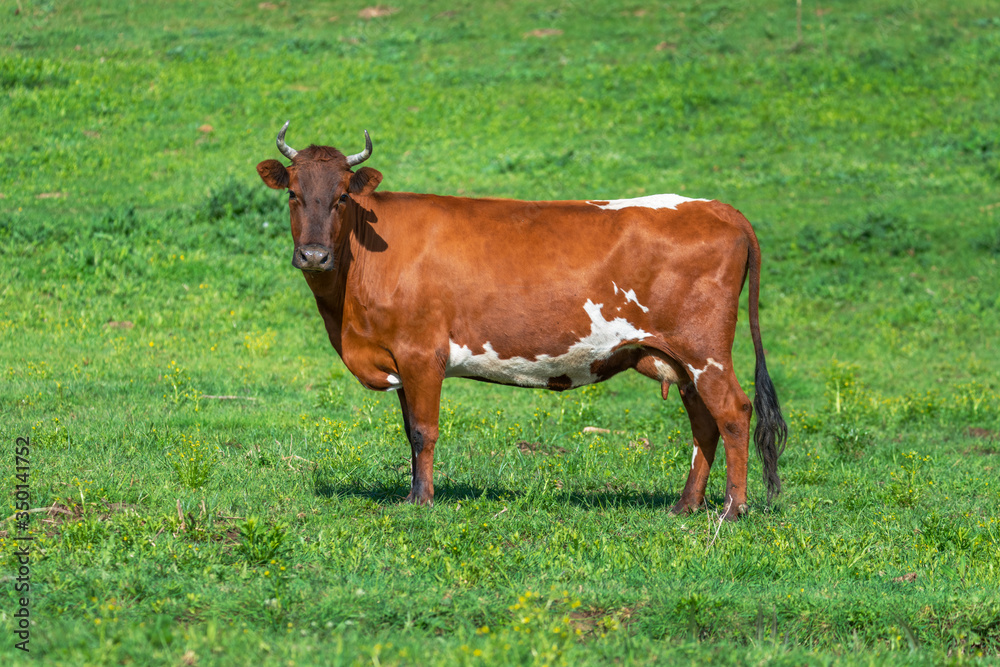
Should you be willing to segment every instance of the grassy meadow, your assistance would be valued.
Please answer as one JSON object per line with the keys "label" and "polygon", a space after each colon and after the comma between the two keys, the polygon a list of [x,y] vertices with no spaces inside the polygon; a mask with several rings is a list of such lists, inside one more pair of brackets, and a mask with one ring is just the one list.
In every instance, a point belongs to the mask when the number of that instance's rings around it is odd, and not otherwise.
{"label": "grassy meadow", "polygon": [[[6,516],[15,511],[15,437],[31,436],[30,492],[31,518],[31,654],[15,650],[15,521],[0,526],[0,664],[88,665],[866,664],[997,664],[1000,647],[1000,6],[987,0],[803,1],[799,29],[793,0],[417,2],[125,2],[0,0],[0,435]],[[292,265],[285,198],[259,182],[255,163],[278,156],[273,139],[286,118],[290,145],[326,144],[357,153],[370,131],[383,189],[532,199],[615,198],[670,192],[731,202],[754,223],[763,251],[761,320],[768,361],[791,431],[780,467],[785,491],[766,512],[759,463],[752,457],[749,517],[720,526],[725,459],[716,461],[705,510],[687,517],[670,515],[691,463],[690,431],[676,389],[665,403],[657,385],[635,373],[561,395],[450,379],[445,385],[433,509],[405,506],[410,464],[395,395],[366,392],[330,348],[308,287]],[[752,394],[753,353],[743,309],[735,351],[738,376]]]}

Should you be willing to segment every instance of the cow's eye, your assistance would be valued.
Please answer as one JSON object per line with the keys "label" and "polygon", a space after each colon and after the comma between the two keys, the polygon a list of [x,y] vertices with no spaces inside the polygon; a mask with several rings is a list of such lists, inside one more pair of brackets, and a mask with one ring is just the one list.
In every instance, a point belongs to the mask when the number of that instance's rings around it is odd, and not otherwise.
{"label": "cow's eye", "polygon": [[347,198],[348,200],[348,195],[349,194],[345,193],[343,194],[342,194],[339,200],[341,203],[346,202]]}
{"label": "cow's eye", "polygon": [[288,192],[289,199],[290,201],[293,200],[297,199],[297,198],[294,192],[290,190]]}

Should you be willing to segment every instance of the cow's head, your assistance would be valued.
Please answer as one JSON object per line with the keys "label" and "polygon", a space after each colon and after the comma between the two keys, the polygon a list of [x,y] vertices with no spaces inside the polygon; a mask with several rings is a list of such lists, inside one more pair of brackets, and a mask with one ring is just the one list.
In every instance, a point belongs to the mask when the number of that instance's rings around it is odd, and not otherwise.
{"label": "cow's head", "polygon": [[286,168],[279,160],[268,159],[258,164],[257,170],[264,183],[272,189],[288,189],[291,227],[294,243],[292,265],[304,271],[317,272],[332,271],[335,267],[335,245],[345,227],[345,221],[357,213],[353,197],[370,195],[382,180],[381,172],[365,166],[355,172],[350,169],[368,159],[372,152],[372,142],[365,130],[366,148],[361,153],[345,156],[333,147],[311,145],[300,152],[285,144],[283,138],[290,122],[286,122],[277,135],[277,146],[280,152],[293,162]]}

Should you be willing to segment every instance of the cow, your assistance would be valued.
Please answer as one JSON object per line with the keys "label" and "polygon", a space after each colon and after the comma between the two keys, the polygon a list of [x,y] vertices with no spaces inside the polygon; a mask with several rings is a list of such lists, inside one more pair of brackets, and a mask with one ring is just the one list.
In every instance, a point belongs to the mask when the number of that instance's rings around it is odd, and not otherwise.
{"label": "cow", "polygon": [[[727,474],[723,517],[732,521],[747,511],[747,471],[751,416],[756,411],[755,447],[762,464],[768,506],[781,489],[777,466],[788,432],[767,368],[758,319],[761,255],[755,232],[742,213],[722,202],[665,194],[618,200],[524,201],[376,191],[384,176],[369,166],[357,167],[373,154],[367,130],[363,152],[346,156],[331,146],[312,145],[298,152],[285,143],[288,121],[277,134],[277,147],[291,164],[268,158],[256,166],[267,187],[288,192],[294,267],[301,271],[314,296],[330,341],[350,372],[369,390],[396,391],[411,452],[411,485],[407,502],[430,505],[434,500],[433,457],[439,434],[440,395],[445,378],[465,378],[520,387],[566,390],[602,381],[630,368],[659,383],[664,400],[671,385],[677,385],[693,432],[693,456],[686,484],[672,512],[686,514],[701,507],[719,438],[723,439]],[[740,294],[749,275],[749,325],[756,358],[754,407],[734,374],[732,353]]]}

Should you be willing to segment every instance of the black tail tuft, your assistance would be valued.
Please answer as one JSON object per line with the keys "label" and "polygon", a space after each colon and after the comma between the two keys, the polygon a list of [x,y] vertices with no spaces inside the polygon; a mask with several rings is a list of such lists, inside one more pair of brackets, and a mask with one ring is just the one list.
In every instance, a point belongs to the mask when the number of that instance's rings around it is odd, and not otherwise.
{"label": "black tail tuft", "polygon": [[778,473],[778,460],[784,450],[787,439],[787,426],[783,418],[775,389],[768,373],[759,324],[759,305],[761,257],[758,242],[750,224],[746,222],[749,242],[748,255],[749,298],[748,303],[750,329],[756,357],[754,407],[757,417],[754,440],[757,453],[762,462],[764,480],[767,490],[767,505],[781,492],[781,483]]}
{"label": "black tail tuft", "polygon": [[764,482],[767,488],[767,504],[770,505],[772,501],[781,491],[781,481],[777,471],[778,460],[785,448],[787,437],[787,426],[783,418],[775,389],[768,373],[763,353],[757,359],[755,374],[755,385],[754,408],[757,418],[757,422],[753,437],[757,453],[763,465]]}

